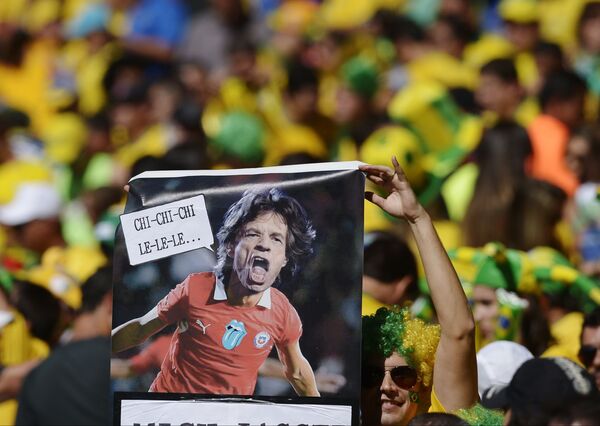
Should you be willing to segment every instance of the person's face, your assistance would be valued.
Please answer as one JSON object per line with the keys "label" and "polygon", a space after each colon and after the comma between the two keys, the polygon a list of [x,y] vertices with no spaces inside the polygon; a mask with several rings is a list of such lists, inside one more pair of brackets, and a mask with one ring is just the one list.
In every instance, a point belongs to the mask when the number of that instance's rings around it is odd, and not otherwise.
{"label": "person's face", "polygon": [[41,255],[51,244],[57,240],[57,236],[60,235],[60,225],[56,219],[36,219],[24,224],[8,228],[10,240],[25,248]]}
{"label": "person's face", "polygon": [[583,179],[584,171],[584,163],[589,151],[589,145],[587,140],[581,136],[574,136],[567,146],[567,150],[565,158],[568,167],[580,180]]}
{"label": "person's face", "polygon": [[557,117],[565,124],[572,129],[577,127],[583,121],[584,115],[585,98],[584,95],[579,95],[574,97],[571,99],[563,101],[558,105],[558,113]]}
{"label": "person's face", "polygon": [[586,21],[581,28],[581,39],[583,47],[588,53],[593,54],[600,54],[600,16],[596,17]]}
{"label": "person's face", "polygon": [[293,110],[294,119],[301,122],[315,112],[317,108],[318,95],[317,88],[308,86],[291,95],[285,96],[286,105],[289,105]]}
{"label": "person's face", "polygon": [[114,107],[111,113],[111,117],[114,125],[125,128],[130,131],[134,132],[144,125],[148,108],[144,105],[138,105],[127,103],[122,103]]}
{"label": "person's face", "polygon": [[159,122],[166,122],[171,119],[175,111],[180,100],[180,96],[177,91],[168,86],[160,85],[154,85],[149,92],[149,99],[152,116]]}
{"label": "person's face", "polygon": [[271,287],[279,275],[280,271],[287,263],[286,251],[288,226],[285,221],[279,214],[272,212],[265,212],[260,214],[253,220],[244,225],[235,243],[231,249],[233,257],[233,268],[242,286],[254,293],[262,292]]}
{"label": "person's face", "polygon": [[[410,401],[409,391],[418,392],[421,384],[416,380],[416,372],[410,368],[403,357],[394,352],[389,358],[375,357],[368,358],[363,366],[363,375],[361,397],[361,407],[364,426],[374,425],[391,426],[407,424],[417,413],[418,404]],[[397,366],[401,369],[394,370]],[[375,382],[375,378],[380,379]],[[396,377],[395,381],[392,376]]]}
{"label": "person's face", "polygon": [[107,131],[96,129],[88,129],[88,134],[87,143],[85,148],[88,153],[92,153],[105,152],[110,151],[111,145],[110,137]]}
{"label": "person's face", "polygon": [[539,36],[538,24],[533,23],[529,24],[525,24],[510,22],[506,22],[506,35],[509,41],[514,44],[517,50],[521,52],[531,50],[537,43]]}
{"label": "person's face", "polygon": [[496,325],[499,312],[497,299],[495,290],[491,288],[481,285],[475,285],[473,289],[472,301],[473,305],[473,314],[483,338],[487,341],[492,341],[495,337]]}
{"label": "person's face", "polygon": [[271,44],[280,55],[285,58],[291,58],[301,50],[303,39],[301,33],[290,31],[286,31],[285,30],[281,31],[275,32],[271,40]]}
{"label": "person's face", "polygon": [[476,90],[475,94],[477,102],[486,110],[494,112],[506,118],[511,118],[503,116],[514,112],[519,103],[521,94],[519,86],[515,84],[506,83],[496,76],[491,74],[483,73],[480,77],[480,82]]}
{"label": "person's face", "polygon": [[582,336],[581,340],[582,350],[579,357],[585,351],[588,355],[586,360],[582,359],[587,369],[595,378],[596,385],[600,390],[600,327],[585,327],[582,332]]}
{"label": "person's face", "polygon": [[345,87],[341,87],[337,92],[336,103],[335,120],[341,124],[349,124],[358,119],[365,111],[367,107],[364,101],[361,97]]}
{"label": "person's face", "polygon": [[437,21],[432,25],[429,31],[429,36],[434,46],[439,50],[447,53],[458,58],[462,53],[462,46],[460,42],[453,33],[449,25],[444,22]]}

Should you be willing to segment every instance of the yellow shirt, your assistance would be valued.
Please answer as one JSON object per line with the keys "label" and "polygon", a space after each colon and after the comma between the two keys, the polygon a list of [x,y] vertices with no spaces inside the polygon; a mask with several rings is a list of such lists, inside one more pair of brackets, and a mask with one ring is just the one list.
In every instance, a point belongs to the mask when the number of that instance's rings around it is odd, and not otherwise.
{"label": "yellow shirt", "polygon": [[464,87],[472,89],[477,85],[478,75],[474,70],[455,58],[443,52],[431,52],[409,63],[406,67],[411,81],[435,81],[442,84],[447,87]]}
{"label": "yellow shirt", "polygon": [[363,292],[362,295],[362,316],[366,316],[375,314],[378,309],[383,307],[390,308],[390,306],[379,301],[368,294]]}
{"label": "yellow shirt", "polygon": [[32,121],[32,127],[37,132],[42,131],[51,118],[53,111],[48,98],[51,85],[51,65],[54,48],[49,44],[39,40],[26,49],[22,64],[18,67],[13,67],[5,64],[0,65],[0,97],[2,101],[12,107],[23,111],[28,114]]}
{"label": "yellow shirt", "polygon": [[580,348],[580,336],[583,324],[583,314],[580,312],[573,312],[566,315],[562,318],[551,325],[550,332],[556,343],[548,348],[541,356],[544,357],[565,357],[581,365],[578,357],[578,353]]}
{"label": "yellow shirt", "polygon": [[103,78],[115,53],[116,47],[112,44],[107,44],[98,51],[86,57],[86,60],[81,63],[77,70],[76,79],[79,96],[79,107],[81,112],[86,115],[92,115],[98,112],[105,105],[106,97],[103,86]]}
{"label": "yellow shirt", "polygon": [[428,412],[436,412],[445,413],[446,411],[442,404],[441,403],[438,399],[434,389],[432,386],[431,399],[431,404],[428,410]]}
{"label": "yellow shirt", "polygon": [[448,213],[451,220],[458,222],[462,221],[465,215],[472,198],[479,173],[479,167],[474,163],[468,163],[459,167],[454,173],[450,175],[442,185],[441,192],[447,207]]}
{"label": "yellow shirt", "polygon": [[131,168],[135,162],[145,156],[161,157],[170,149],[167,132],[165,126],[157,124],[150,127],[136,140],[122,147],[116,152],[115,157],[116,161],[125,167]]}
{"label": "yellow shirt", "polygon": [[[49,352],[48,346],[40,340],[30,335],[26,322],[23,316],[17,312],[13,311],[14,318],[12,322],[4,327],[0,331],[0,364],[7,366],[20,364],[24,362],[39,358],[45,358]],[[10,425],[14,424],[17,410],[17,401],[13,399],[0,403],[0,425]]]}

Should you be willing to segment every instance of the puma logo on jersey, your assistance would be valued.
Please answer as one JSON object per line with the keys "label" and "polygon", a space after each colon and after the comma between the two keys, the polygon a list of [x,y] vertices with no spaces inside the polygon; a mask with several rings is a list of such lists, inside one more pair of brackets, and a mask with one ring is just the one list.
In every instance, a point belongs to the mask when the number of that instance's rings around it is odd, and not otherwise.
{"label": "puma logo on jersey", "polygon": [[187,321],[185,320],[183,320],[178,322],[177,332],[179,333],[183,333],[187,331],[189,327],[189,325]]}
{"label": "puma logo on jersey", "polygon": [[197,318],[196,323],[202,328],[203,334],[206,334],[206,329],[213,324],[209,324],[205,325],[203,323],[199,318],[198,320]]}

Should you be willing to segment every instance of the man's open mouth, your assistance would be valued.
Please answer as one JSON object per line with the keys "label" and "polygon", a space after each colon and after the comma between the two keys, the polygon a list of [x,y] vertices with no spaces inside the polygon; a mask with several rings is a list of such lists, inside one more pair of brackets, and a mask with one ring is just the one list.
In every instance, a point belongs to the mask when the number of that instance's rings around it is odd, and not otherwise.
{"label": "man's open mouth", "polygon": [[269,261],[266,259],[260,256],[255,256],[252,261],[252,267],[255,268],[261,268],[266,271],[268,271],[269,267]]}
{"label": "man's open mouth", "polygon": [[256,256],[252,258],[251,269],[251,279],[256,282],[263,282],[267,273],[269,269],[269,261],[261,256]]}

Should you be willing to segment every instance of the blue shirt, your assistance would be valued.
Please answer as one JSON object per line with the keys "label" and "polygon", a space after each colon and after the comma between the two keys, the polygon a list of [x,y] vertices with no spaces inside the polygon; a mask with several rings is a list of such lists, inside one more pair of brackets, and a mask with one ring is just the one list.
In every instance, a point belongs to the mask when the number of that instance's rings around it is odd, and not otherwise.
{"label": "blue shirt", "polygon": [[149,37],[159,39],[172,47],[181,41],[184,33],[186,21],[186,9],[179,0],[141,0],[130,10],[130,22],[131,28],[129,38]]}

